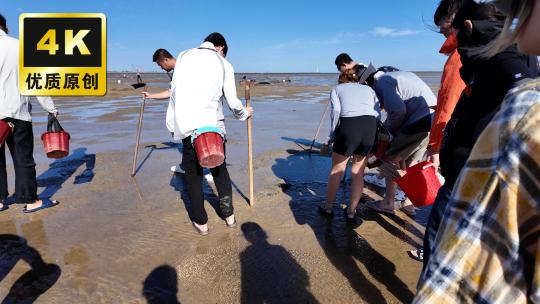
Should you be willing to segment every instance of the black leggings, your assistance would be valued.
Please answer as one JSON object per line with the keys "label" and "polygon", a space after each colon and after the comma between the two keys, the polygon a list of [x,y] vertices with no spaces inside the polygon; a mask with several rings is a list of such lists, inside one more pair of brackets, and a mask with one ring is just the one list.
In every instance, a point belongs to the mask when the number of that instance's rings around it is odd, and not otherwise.
{"label": "black leggings", "polygon": [[5,146],[7,145],[10,151],[13,161],[15,173],[15,194],[17,203],[32,203],[38,200],[37,191],[36,171],[35,168],[36,165],[33,157],[34,141],[32,126],[31,122],[11,118],[7,118],[3,121],[14,123],[14,130],[7,138],[5,143],[0,148],[0,199],[4,200],[9,196],[8,187],[6,165]]}
{"label": "black leggings", "polygon": [[[197,158],[196,152],[191,142],[191,136],[182,140],[183,146],[183,151],[182,166],[185,171],[185,179],[191,207],[192,219],[194,222],[201,225],[207,223],[208,219],[207,214],[204,208],[204,196],[202,183],[203,175],[203,169],[200,165]],[[219,200],[219,204],[223,217],[227,217],[233,214],[234,211],[232,203],[232,186],[229,174],[226,165],[226,160],[220,166],[210,169],[212,175],[218,192]]]}

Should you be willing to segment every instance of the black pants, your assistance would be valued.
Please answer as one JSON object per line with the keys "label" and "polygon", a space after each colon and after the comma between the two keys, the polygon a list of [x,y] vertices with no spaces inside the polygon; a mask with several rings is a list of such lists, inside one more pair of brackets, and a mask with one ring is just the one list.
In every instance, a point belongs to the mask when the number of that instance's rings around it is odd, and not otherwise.
{"label": "black pants", "polygon": [[[192,216],[192,220],[196,223],[201,225],[207,223],[208,219],[207,214],[204,208],[204,196],[202,183],[203,175],[203,170],[198,161],[195,150],[191,142],[191,136],[182,140],[183,146],[183,154],[182,165],[185,171],[185,179],[191,207]],[[225,160],[221,166],[210,169],[212,175],[218,192],[219,200],[219,204],[223,217],[227,217],[233,214],[232,195],[232,186]]]}
{"label": "black pants", "polygon": [[432,248],[434,247],[435,243],[435,239],[441,223],[443,218],[444,213],[447,205],[451,197],[452,191],[452,186],[445,184],[439,189],[435,201],[431,208],[431,210],[426,227],[424,238],[424,242],[423,246],[424,250],[423,255],[423,271],[425,270],[432,252]]}
{"label": "black pants", "polygon": [[32,127],[32,123],[17,119],[7,118],[3,121],[14,123],[14,130],[7,138],[5,143],[0,148],[0,199],[4,200],[9,196],[8,187],[6,165],[5,146],[7,145],[10,151],[13,160],[15,173],[15,194],[17,203],[32,203],[38,200],[37,193],[37,184],[36,177],[35,162],[33,157],[34,139]]}

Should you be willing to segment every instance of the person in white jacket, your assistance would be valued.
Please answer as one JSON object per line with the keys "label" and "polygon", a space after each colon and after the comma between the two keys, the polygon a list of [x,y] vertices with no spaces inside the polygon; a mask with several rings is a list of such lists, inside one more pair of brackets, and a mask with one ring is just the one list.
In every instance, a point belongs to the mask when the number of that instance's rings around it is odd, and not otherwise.
{"label": "person in white jacket", "polygon": [[[148,98],[171,98],[167,115],[167,126],[173,133],[175,139],[182,140],[183,148],[182,165],[185,171],[185,177],[191,205],[191,215],[194,226],[201,235],[208,235],[207,216],[205,209],[202,182],[203,170],[199,163],[190,138],[199,127],[218,127],[225,133],[224,116],[222,110],[222,104],[225,99],[235,117],[240,120],[245,120],[254,112],[251,107],[245,108],[237,97],[233,66],[225,59],[228,49],[225,39],[220,33],[213,33],[206,37],[204,41],[199,47],[181,52],[175,59],[166,55],[161,49],[156,51],[153,60],[166,71],[174,70],[170,89],[160,93],[154,94],[142,93]],[[234,227],[236,222],[232,202],[232,185],[225,162],[221,166],[210,169],[218,192],[220,209],[228,227]]]}
{"label": "person in white jacket", "polygon": [[[37,195],[36,165],[33,157],[34,139],[32,125],[30,97],[21,95],[19,88],[19,43],[17,39],[7,36],[8,31],[5,18],[0,14],[0,118],[13,126],[12,132],[7,138],[5,143],[0,148],[0,212],[8,209],[6,201],[9,195],[8,190],[5,150],[5,145],[9,148],[13,161],[15,172],[15,203],[26,204],[22,212],[29,213],[55,206],[58,202],[48,199],[39,199]],[[37,97],[38,102],[48,112],[57,115],[57,111],[51,97]]]}

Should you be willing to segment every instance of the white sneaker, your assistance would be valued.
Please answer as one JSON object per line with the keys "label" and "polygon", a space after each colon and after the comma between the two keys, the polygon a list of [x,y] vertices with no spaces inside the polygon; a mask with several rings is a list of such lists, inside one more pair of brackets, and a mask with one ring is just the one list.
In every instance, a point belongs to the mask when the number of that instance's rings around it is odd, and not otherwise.
{"label": "white sneaker", "polygon": [[208,183],[213,183],[214,181],[213,177],[211,173],[208,173],[204,175],[204,177]]}
{"label": "white sneaker", "polygon": [[171,166],[170,170],[174,173],[184,174],[185,172],[180,165],[174,165],[176,166]]}
{"label": "white sneaker", "polygon": [[385,188],[386,186],[385,178],[381,176],[375,174],[371,174],[369,175],[364,175],[364,181],[367,183],[375,185],[382,188]]}
{"label": "white sneaker", "polygon": [[403,201],[407,198],[405,194],[398,186],[396,189],[395,199],[394,197],[395,201]]}
{"label": "white sneaker", "polygon": [[445,178],[438,172],[437,171],[437,176],[442,186],[445,182]]}

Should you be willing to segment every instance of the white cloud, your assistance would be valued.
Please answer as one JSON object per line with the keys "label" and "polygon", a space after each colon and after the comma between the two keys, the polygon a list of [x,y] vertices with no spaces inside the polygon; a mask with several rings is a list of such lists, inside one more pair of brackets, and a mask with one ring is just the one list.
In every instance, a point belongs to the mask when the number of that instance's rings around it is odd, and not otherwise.
{"label": "white cloud", "polygon": [[268,48],[275,50],[292,49],[304,49],[323,46],[328,45],[335,45],[349,43],[359,43],[364,38],[368,36],[366,33],[344,32],[340,32],[333,36],[325,39],[316,40],[298,39],[285,42],[269,46]]}
{"label": "white cloud", "polygon": [[363,38],[367,36],[365,33],[345,32],[341,32],[339,33],[333,37],[327,40],[321,41],[321,44],[331,44],[329,45],[335,44],[352,43],[356,43]]}
{"label": "white cloud", "polygon": [[415,35],[419,33],[419,31],[412,30],[408,29],[403,30],[399,30],[391,28],[383,27],[375,27],[372,32],[372,35],[376,37],[395,37],[406,36]]}

